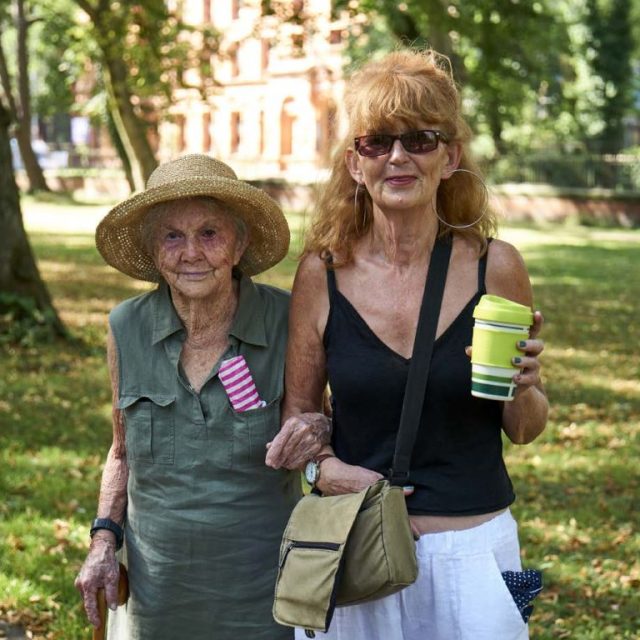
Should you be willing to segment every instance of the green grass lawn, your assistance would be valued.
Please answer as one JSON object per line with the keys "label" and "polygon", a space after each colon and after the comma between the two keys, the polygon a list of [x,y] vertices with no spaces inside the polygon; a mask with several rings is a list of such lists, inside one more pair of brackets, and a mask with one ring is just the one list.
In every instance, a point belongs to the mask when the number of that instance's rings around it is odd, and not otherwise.
{"label": "green grass lawn", "polygon": [[[553,412],[547,430],[535,443],[524,447],[506,446],[506,456],[518,497],[512,509],[519,520],[525,566],[544,569],[545,585],[531,621],[531,637],[537,639],[618,640],[640,638],[640,354],[640,271],[640,232],[570,226],[551,226],[542,228],[507,227],[501,234],[524,253],[534,284],[536,306],[545,313],[545,377]],[[101,467],[110,441],[110,393],[104,354],[107,311],[119,301],[147,288],[105,266],[94,248],[92,234],[75,232],[71,226],[25,216],[40,267],[63,318],[78,341],[34,347],[0,346],[0,618],[24,624],[35,638],[78,639],[91,637],[73,581],[88,547],[88,525],[94,516]],[[258,279],[289,288],[296,264],[294,255]],[[53,221],[70,207],[48,206]],[[292,216],[293,227],[299,231],[302,219]],[[297,235],[292,254],[300,249]]]}

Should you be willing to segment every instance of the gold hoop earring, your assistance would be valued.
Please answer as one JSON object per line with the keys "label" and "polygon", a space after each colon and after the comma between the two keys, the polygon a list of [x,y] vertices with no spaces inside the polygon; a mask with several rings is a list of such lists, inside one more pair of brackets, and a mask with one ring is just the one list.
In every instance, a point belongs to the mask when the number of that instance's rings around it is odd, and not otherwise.
{"label": "gold hoop earring", "polygon": [[457,172],[469,173],[480,181],[485,191],[485,205],[479,217],[471,223],[460,225],[454,225],[442,219],[438,213],[437,208],[434,208],[435,214],[439,221],[444,225],[450,228],[459,230],[469,228],[480,222],[487,212],[489,204],[489,198],[490,194],[487,186],[483,179],[475,172],[465,169],[457,169],[452,172],[452,175]]}

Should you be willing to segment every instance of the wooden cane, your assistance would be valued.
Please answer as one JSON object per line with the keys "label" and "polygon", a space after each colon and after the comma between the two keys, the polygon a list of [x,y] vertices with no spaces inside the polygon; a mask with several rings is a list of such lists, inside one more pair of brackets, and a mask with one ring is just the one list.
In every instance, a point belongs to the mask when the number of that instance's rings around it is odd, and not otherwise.
{"label": "wooden cane", "polygon": [[[100,619],[100,627],[93,629],[93,640],[104,640],[106,628],[107,608],[105,590],[102,588],[97,591],[96,599],[97,597],[98,612]],[[117,599],[119,607],[127,602],[129,594],[129,587],[127,570],[123,564],[119,562],[119,574]]]}

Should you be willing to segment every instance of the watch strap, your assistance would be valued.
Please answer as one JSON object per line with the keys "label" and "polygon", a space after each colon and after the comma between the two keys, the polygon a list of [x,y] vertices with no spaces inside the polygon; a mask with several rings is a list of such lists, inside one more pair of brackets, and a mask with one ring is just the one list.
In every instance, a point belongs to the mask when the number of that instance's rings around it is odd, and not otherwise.
{"label": "watch strap", "polygon": [[314,462],[319,466],[321,462],[328,458],[335,457],[336,457],[334,453],[325,453],[319,455],[314,458]]}
{"label": "watch strap", "polygon": [[321,471],[321,463],[325,460],[329,458],[336,457],[334,453],[325,453],[317,456],[314,461],[316,468],[316,475],[315,480],[312,486],[315,488],[320,477]]}
{"label": "watch strap", "polygon": [[116,550],[117,551],[123,546],[124,532],[121,526],[114,521],[108,518],[96,518],[92,523],[90,530],[90,537],[93,538],[96,532],[100,530],[108,530],[115,534]]}

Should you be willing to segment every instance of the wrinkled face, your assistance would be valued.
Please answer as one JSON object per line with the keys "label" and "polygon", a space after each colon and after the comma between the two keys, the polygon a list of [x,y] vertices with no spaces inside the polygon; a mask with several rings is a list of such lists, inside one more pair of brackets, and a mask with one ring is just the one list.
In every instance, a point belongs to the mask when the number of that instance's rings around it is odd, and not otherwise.
{"label": "wrinkled face", "polygon": [[[449,177],[459,161],[459,145],[440,142],[436,148],[426,153],[409,153],[403,146],[400,140],[396,139],[389,153],[374,157],[365,157],[350,148],[347,152],[346,163],[352,177],[366,188],[372,199],[374,206],[384,211],[419,209],[424,210],[434,206],[437,190],[441,180]],[[419,129],[432,129],[439,130],[439,127],[420,122],[417,126],[400,125],[382,133],[400,134]]]}
{"label": "wrinkled face", "polygon": [[178,202],[173,209],[161,217],[157,224],[154,235],[154,261],[158,270],[170,287],[173,294],[191,299],[204,298],[231,286],[233,267],[238,264],[247,245],[247,241],[241,237],[232,218],[222,211],[213,211],[206,204],[195,201]]}

